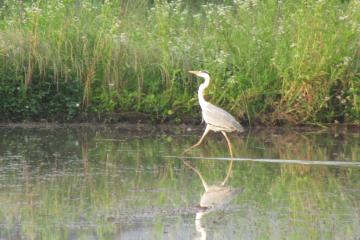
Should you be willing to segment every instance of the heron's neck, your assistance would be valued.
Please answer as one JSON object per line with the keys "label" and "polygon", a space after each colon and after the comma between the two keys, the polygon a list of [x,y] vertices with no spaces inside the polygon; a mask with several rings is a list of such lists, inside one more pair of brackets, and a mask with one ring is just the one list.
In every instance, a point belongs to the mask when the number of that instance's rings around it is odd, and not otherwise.
{"label": "heron's neck", "polygon": [[205,81],[201,84],[198,90],[198,97],[201,108],[202,107],[206,104],[207,104],[207,102],[204,98],[203,93],[205,89],[209,86],[210,78],[211,77],[204,77]]}

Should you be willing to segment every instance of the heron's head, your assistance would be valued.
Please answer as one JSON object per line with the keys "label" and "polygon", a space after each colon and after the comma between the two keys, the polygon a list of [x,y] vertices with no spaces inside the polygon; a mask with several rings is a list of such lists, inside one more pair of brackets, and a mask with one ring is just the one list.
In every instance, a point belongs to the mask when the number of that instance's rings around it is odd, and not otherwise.
{"label": "heron's head", "polygon": [[208,78],[209,79],[210,77],[207,71],[189,71],[189,73],[193,74],[199,77],[206,78],[204,79]]}

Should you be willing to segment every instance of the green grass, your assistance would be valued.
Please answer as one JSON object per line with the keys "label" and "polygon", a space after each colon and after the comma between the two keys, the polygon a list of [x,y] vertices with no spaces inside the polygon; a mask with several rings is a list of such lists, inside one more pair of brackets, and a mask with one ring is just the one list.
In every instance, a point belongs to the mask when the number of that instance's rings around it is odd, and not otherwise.
{"label": "green grass", "polygon": [[2,120],[46,119],[68,121],[85,115],[110,116],[117,113],[141,112],[153,120],[174,120],[179,122],[190,117],[198,117],[198,106],[196,92],[199,82],[188,74],[187,70],[204,69],[209,71],[213,79],[211,86],[207,92],[209,100],[228,110],[244,123],[260,122],[267,124],[315,124],[339,122],[359,124],[360,114],[360,46],[360,2],[355,0],[299,1],[257,1],[253,0],[221,1],[156,1],[137,0],[131,1],[33,1],[22,1],[8,0],[3,3],[0,12],[0,107]]}

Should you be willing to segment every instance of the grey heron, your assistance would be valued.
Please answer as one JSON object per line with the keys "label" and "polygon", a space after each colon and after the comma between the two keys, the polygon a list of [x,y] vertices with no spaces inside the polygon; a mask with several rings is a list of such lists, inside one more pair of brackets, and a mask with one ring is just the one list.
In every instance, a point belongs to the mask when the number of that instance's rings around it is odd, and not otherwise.
{"label": "grey heron", "polygon": [[198,98],[200,106],[202,110],[202,117],[206,124],[205,130],[202,136],[198,142],[184,151],[186,152],[195,147],[201,144],[203,140],[210,130],[216,132],[221,132],[225,138],[227,142],[231,156],[232,156],[232,150],[231,143],[226,133],[235,131],[239,132],[243,132],[244,130],[243,128],[230,113],[216,106],[205,100],[203,93],[205,89],[209,86],[210,78],[209,74],[205,71],[189,71],[189,73],[193,74],[199,77],[202,77],[205,81],[199,86],[198,93]]}

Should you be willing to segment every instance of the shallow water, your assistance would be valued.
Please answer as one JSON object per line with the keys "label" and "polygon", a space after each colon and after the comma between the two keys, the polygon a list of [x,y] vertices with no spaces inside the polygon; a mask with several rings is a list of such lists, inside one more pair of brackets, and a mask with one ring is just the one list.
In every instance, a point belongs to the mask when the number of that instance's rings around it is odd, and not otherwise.
{"label": "shallow water", "polygon": [[[33,128],[9,128],[1,127],[0,135],[0,239],[360,239],[360,166],[360,134],[349,131],[328,132],[322,131],[305,132],[301,130],[264,130],[231,136],[235,158],[244,160],[231,162],[226,143],[220,134],[210,134],[203,145],[184,155],[183,150],[196,142],[201,132],[174,133],[152,130],[144,134],[112,128],[51,128],[47,129]],[[306,165],[299,162],[285,162],[291,160],[320,161],[313,165]],[[281,162],[263,162],[264,159],[275,159]],[[327,161],[336,161],[334,165],[322,165]],[[198,208],[200,202],[210,208]],[[209,186],[204,195],[204,184]]]}

